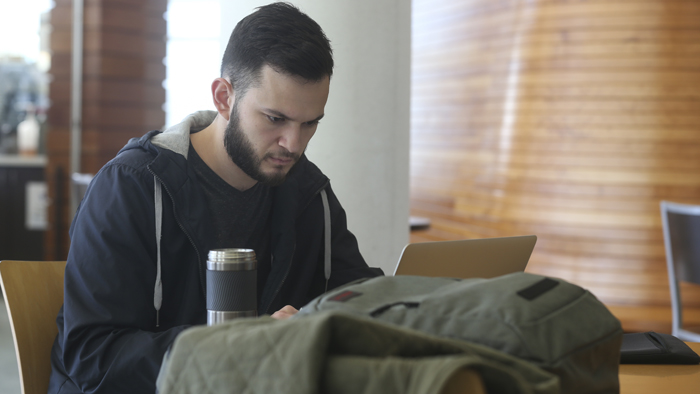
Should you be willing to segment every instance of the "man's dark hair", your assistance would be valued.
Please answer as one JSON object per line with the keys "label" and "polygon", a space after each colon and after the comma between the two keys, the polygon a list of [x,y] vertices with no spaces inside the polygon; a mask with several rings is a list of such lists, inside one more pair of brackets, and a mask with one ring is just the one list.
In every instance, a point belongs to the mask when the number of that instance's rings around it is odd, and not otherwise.
{"label": "man's dark hair", "polygon": [[233,30],[223,57],[221,67],[221,76],[229,78],[238,97],[242,97],[250,86],[258,82],[262,66],[266,64],[271,66],[275,71],[292,76],[298,76],[306,80],[316,82],[326,76],[331,77],[333,70],[332,50],[328,39],[319,25],[307,15],[291,4],[279,2],[259,7],[255,12],[242,19]]}

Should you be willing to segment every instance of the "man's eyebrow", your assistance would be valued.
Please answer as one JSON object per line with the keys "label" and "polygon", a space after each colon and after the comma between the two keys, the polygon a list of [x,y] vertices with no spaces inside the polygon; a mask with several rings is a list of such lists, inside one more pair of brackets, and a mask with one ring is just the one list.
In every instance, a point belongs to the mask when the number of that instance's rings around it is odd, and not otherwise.
{"label": "man's eyebrow", "polygon": [[[263,111],[271,115],[285,119],[290,119],[290,117],[279,111],[273,109],[267,108],[263,108]],[[304,122],[305,123],[312,123],[320,121],[325,115],[326,114],[321,114],[321,115],[314,119],[310,121]]]}
{"label": "man's eyebrow", "polygon": [[306,123],[314,123],[320,121],[325,115],[326,114],[321,114],[321,115],[314,119]]}

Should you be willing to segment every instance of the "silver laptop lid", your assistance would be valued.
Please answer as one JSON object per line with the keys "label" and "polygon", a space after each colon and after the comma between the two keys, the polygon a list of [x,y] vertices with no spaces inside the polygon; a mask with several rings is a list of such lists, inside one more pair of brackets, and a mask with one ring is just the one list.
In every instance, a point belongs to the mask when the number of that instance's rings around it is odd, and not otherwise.
{"label": "silver laptop lid", "polygon": [[428,242],[408,244],[404,249],[395,270],[394,275],[411,275],[435,277],[472,278],[490,278],[524,270],[529,260],[537,239],[535,235],[451,241]]}

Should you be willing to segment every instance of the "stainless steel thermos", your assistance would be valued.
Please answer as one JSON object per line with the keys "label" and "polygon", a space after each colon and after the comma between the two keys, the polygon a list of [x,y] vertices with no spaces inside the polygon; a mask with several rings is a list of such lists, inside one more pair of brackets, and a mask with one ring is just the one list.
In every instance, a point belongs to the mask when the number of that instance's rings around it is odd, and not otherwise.
{"label": "stainless steel thermos", "polygon": [[206,277],[207,295],[206,293],[207,324],[211,325],[242,317],[257,317],[257,262],[255,252],[251,249],[216,249],[210,251],[208,255]]}

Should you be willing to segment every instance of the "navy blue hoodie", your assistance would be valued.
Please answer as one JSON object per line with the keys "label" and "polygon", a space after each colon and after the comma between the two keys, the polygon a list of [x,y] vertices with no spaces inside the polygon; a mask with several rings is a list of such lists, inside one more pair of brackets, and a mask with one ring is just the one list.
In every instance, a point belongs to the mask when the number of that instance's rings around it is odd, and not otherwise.
{"label": "navy blue hoodie", "polygon": [[[52,371],[48,393],[155,393],[155,382],[164,354],[179,333],[191,325],[206,324],[206,256],[214,239],[204,194],[191,167],[187,163],[190,129],[203,129],[213,121],[216,112],[198,112],[163,133],[153,131],[138,139],[132,139],[93,179],[76,214],[70,230],[71,243],[65,275],[64,304],[57,317],[58,335],[51,353]],[[271,224],[272,267],[257,307],[259,314],[270,314],[288,304],[299,308],[323,292],[356,279],[381,275],[381,269],[368,267],[360,254],[355,237],[347,230],[345,213],[321,171],[303,156],[291,171],[283,184],[274,188]],[[160,224],[156,225],[157,207],[161,208]],[[325,223],[330,223],[330,234],[324,233]],[[155,238],[159,226],[161,234],[160,242]],[[331,244],[329,255],[324,246]]]}

